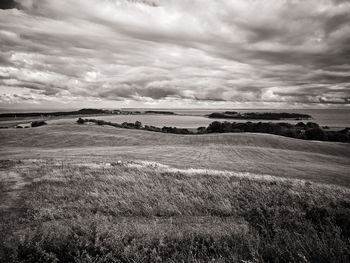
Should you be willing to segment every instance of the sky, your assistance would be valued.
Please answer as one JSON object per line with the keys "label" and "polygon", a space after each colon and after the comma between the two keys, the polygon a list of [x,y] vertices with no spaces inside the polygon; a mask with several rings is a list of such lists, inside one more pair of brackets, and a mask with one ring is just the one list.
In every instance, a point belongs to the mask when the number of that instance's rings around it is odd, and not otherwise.
{"label": "sky", "polygon": [[350,108],[350,1],[344,0],[124,0],[0,0],[0,109],[65,109],[89,107],[102,108],[318,108]]}

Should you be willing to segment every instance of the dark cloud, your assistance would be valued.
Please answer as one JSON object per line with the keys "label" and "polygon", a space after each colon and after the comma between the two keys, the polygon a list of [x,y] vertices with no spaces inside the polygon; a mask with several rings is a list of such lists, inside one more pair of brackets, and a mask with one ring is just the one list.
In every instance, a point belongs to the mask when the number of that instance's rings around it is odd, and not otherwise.
{"label": "dark cloud", "polygon": [[13,97],[17,99],[19,99],[23,101],[32,101],[35,99],[32,97],[30,97],[17,94],[14,94]]}
{"label": "dark cloud", "polygon": [[337,75],[330,73],[323,73],[321,74],[316,74],[311,77],[312,78],[307,79],[316,83],[323,84],[335,84],[340,83],[338,84],[345,83],[350,83],[350,72],[349,75]]}
{"label": "dark cloud", "polygon": [[16,8],[18,7],[18,3],[16,1],[12,0],[1,0],[0,3],[0,9],[9,9]]}
{"label": "dark cloud", "polygon": [[127,0],[128,2],[133,3],[139,3],[147,5],[154,7],[158,6],[158,5],[157,1],[143,0]]}
{"label": "dark cloud", "polygon": [[148,88],[142,89],[137,93],[141,96],[144,97],[148,97],[156,100],[165,98],[178,95],[178,93],[176,90],[169,88],[162,88],[154,87],[150,87]]}
{"label": "dark cloud", "polygon": [[337,14],[327,19],[324,24],[324,30],[326,34],[329,34],[337,30],[338,30],[344,26],[348,25],[350,22],[350,14],[348,13],[340,13],[342,14]]}
{"label": "dark cloud", "polygon": [[132,99],[136,99],[140,97],[150,98],[156,100],[163,99],[169,97],[175,96],[179,96],[179,92],[174,89],[170,88],[164,88],[152,87],[146,88],[134,85],[130,85],[124,84],[119,87],[112,89],[108,91],[100,92],[98,95],[104,98],[114,100],[112,99],[120,100],[125,98]]}

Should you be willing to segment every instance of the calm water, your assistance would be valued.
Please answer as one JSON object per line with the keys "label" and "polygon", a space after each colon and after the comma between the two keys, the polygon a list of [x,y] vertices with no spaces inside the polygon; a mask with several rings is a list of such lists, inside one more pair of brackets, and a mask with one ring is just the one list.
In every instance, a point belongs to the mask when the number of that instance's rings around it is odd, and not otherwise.
{"label": "calm water", "polygon": [[[101,116],[95,116],[91,118],[100,119],[117,123],[141,121],[143,125],[151,125],[159,127],[170,126],[181,128],[196,128],[202,126],[207,126],[216,119],[208,119],[205,115],[215,112],[222,112],[228,110],[240,112],[276,112],[299,113],[303,113],[311,115],[314,119],[309,121],[315,122],[323,126],[335,127],[336,128],[350,127],[350,109],[295,109],[291,110],[285,109],[255,109],[245,110],[225,109],[227,110],[220,109],[216,110],[210,109],[122,109],[125,110],[139,110],[137,111],[154,110],[171,111],[180,115],[123,115]],[[62,119],[54,119],[48,121],[53,122],[69,121],[74,122],[77,118],[66,118]],[[228,119],[227,121],[234,122],[245,122],[248,120],[232,120]],[[287,121],[290,123],[295,123],[300,121]],[[217,119],[219,121],[224,121],[224,119]],[[252,122],[258,122],[259,120],[255,120]],[[274,121],[278,123],[282,121]],[[262,121],[266,122],[266,120],[260,120]],[[49,113],[49,110],[45,111]]]}
{"label": "calm water", "polygon": [[[196,128],[202,126],[207,126],[216,119],[211,119],[204,116],[213,112],[221,112],[226,110],[192,110],[157,109],[160,110],[166,110],[174,112],[180,115],[120,115],[95,117],[93,118],[119,123],[141,121],[143,125],[151,125],[159,127],[166,126],[173,126],[181,128]],[[338,109],[326,110],[320,109],[298,110],[268,110],[234,110],[240,112],[277,112],[300,113],[310,114],[314,120],[309,120],[320,124],[321,126],[338,127],[350,127],[350,109]],[[245,122],[248,120],[229,120],[227,121]],[[290,123],[296,123],[300,121],[287,121]],[[224,121],[224,119],[217,119],[219,121]],[[137,109],[143,112],[144,109]],[[258,122],[259,120],[254,120],[254,122]],[[282,121],[274,121],[278,123]]]}

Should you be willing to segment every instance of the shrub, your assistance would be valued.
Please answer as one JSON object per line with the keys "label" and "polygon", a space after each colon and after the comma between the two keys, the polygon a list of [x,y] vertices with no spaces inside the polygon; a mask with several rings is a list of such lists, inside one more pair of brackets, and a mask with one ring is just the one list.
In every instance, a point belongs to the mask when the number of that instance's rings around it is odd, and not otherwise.
{"label": "shrub", "polygon": [[48,124],[44,121],[34,121],[32,122],[31,123],[31,127],[37,127],[42,126]]}
{"label": "shrub", "polygon": [[165,126],[161,129],[161,132],[166,133],[183,134],[192,134],[194,133],[184,128],[169,127]]}
{"label": "shrub", "polygon": [[78,125],[79,124],[84,124],[85,123],[84,119],[80,118],[77,120]]}
{"label": "shrub", "polygon": [[197,129],[197,133],[202,134],[206,133],[206,127],[198,127]]}
{"label": "shrub", "polygon": [[343,142],[348,142],[349,140],[349,136],[346,134],[339,131],[340,132],[331,131],[329,131],[327,132],[328,138],[330,141]]}
{"label": "shrub", "polygon": [[309,128],[319,128],[319,125],[317,123],[311,122],[307,122],[306,126]]}
{"label": "shrub", "polygon": [[300,128],[304,128],[303,129],[307,127],[307,125],[306,124],[302,122],[298,122],[295,126]]}
{"label": "shrub", "polygon": [[328,138],[327,133],[322,130],[323,129],[317,128],[314,128],[306,130],[305,134],[307,139],[312,140],[318,140],[323,141],[328,140]]}
{"label": "shrub", "polygon": [[136,121],[134,125],[137,129],[138,129],[142,127],[142,123],[140,121]]}
{"label": "shrub", "polygon": [[207,130],[210,132],[215,133],[219,132],[223,132],[223,130],[222,123],[217,121],[212,122],[208,127]]}

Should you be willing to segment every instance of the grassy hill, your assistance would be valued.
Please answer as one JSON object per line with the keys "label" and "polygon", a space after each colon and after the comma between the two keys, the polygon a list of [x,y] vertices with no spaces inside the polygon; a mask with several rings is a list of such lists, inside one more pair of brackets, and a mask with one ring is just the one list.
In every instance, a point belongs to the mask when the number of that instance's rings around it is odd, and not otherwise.
{"label": "grassy hill", "polygon": [[74,159],[79,158],[108,161],[125,160],[145,160],[158,162],[180,168],[200,168],[264,174],[292,178],[305,179],[318,182],[350,186],[350,178],[348,174],[350,167],[350,148],[349,144],[298,140],[274,135],[244,133],[234,134],[225,134],[183,135],[156,133],[144,131],[120,129],[102,126],[88,125],[83,125],[59,123],[33,129],[12,129],[0,130],[2,148],[0,155],[1,159],[16,158],[49,158]]}
{"label": "grassy hill", "polygon": [[226,134],[180,135],[88,125],[68,124],[63,121],[30,129],[0,129],[1,150],[0,158],[0,262],[277,262],[348,262],[350,251],[350,213],[349,144],[300,140],[272,135],[240,133]]}

